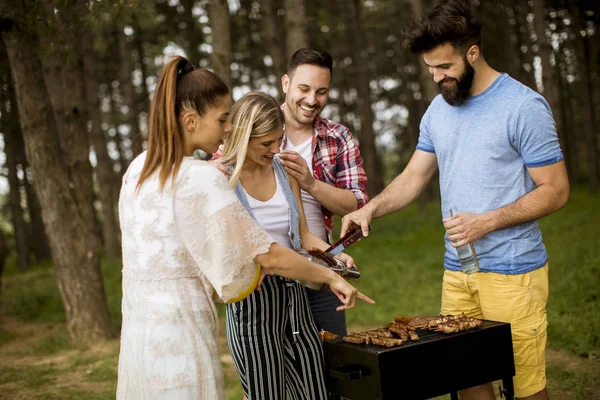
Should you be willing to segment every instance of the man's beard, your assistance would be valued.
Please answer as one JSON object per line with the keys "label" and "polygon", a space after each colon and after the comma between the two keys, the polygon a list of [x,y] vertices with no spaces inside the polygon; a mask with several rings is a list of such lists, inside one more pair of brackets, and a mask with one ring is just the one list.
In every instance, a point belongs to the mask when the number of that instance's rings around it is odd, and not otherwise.
{"label": "man's beard", "polygon": [[[472,86],[475,72],[473,68],[464,57],[465,70],[457,79],[453,78],[446,78],[438,83],[442,96],[447,103],[452,106],[459,106],[463,104],[470,95],[470,90]],[[445,82],[450,82],[455,80],[456,84],[448,86],[444,85]]]}

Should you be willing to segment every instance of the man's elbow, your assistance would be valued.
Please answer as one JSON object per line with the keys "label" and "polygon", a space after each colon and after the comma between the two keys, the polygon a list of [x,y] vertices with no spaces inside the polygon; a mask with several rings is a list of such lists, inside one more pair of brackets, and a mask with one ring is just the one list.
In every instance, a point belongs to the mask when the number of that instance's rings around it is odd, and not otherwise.
{"label": "man's elbow", "polygon": [[568,182],[566,182],[566,183],[562,185],[557,189],[556,198],[556,208],[555,212],[565,207],[568,202],[570,195],[570,187]]}

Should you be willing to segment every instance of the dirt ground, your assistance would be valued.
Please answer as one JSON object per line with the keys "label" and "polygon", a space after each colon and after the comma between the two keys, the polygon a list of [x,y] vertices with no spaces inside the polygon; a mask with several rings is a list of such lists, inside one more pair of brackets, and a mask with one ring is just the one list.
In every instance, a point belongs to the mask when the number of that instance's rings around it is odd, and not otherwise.
{"label": "dirt ground", "polygon": [[[38,323],[21,323],[12,318],[0,316],[0,399],[29,400],[37,398],[50,399],[71,399],[86,398],[103,399],[113,398],[116,385],[116,370],[119,347],[119,341],[115,340],[99,343],[84,349],[73,349],[69,347],[65,337],[64,324]],[[560,350],[549,348],[547,354],[547,368],[555,371],[556,379],[548,378],[548,389],[553,399],[600,399],[600,360],[585,359]],[[228,381],[235,380],[235,375],[232,359],[227,350],[225,338],[221,339],[222,359]],[[228,389],[230,396],[236,397],[239,392],[235,382],[229,382]],[[583,375],[591,378],[584,381],[584,387],[580,387],[581,381],[577,379]]]}

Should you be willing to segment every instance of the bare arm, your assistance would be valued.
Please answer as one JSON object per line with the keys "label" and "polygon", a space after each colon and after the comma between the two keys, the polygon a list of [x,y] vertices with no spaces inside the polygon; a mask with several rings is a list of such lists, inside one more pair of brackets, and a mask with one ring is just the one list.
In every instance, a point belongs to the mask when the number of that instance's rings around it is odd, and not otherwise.
{"label": "bare arm", "polygon": [[343,216],[358,209],[358,202],[356,197],[351,190],[338,188],[321,181],[315,180],[314,185],[311,189],[307,190],[320,204],[335,214]]}
{"label": "bare arm", "polygon": [[[302,242],[303,248],[307,248],[314,247],[323,250],[329,249],[329,244],[318,237],[309,231],[304,212],[300,188],[296,179],[290,176],[289,175],[290,184],[296,201],[299,214],[299,229]],[[340,253],[336,256],[348,266],[355,266],[354,261],[350,256],[344,253]]]}
{"label": "bare arm", "polygon": [[306,162],[302,156],[294,151],[285,150],[279,154],[286,171],[292,177],[296,179],[301,189],[309,193],[323,206],[337,215],[344,215],[357,209],[358,205],[357,198],[351,190],[338,188],[314,178]]}
{"label": "bare arm", "polygon": [[255,257],[255,261],[260,264],[267,270],[271,272],[291,279],[306,280],[321,283],[326,283],[337,296],[342,301],[343,305],[337,308],[338,311],[354,307],[356,297],[370,304],[374,304],[373,300],[363,294],[342,278],[330,269],[311,262],[307,259],[292,250],[273,243],[270,248],[268,253],[261,254]]}
{"label": "bare arm", "polygon": [[477,240],[489,233],[542,218],[564,207],[569,197],[569,184],[564,160],[547,166],[527,169],[536,185],[535,189],[514,202],[503,207],[480,214],[461,213],[452,218],[445,219],[444,224],[449,235],[449,239],[455,248]]}
{"label": "bare arm", "polygon": [[418,196],[424,189],[437,169],[437,158],[435,154],[419,150],[416,150],[403,172],[399,175],[385,188],[383,192],[374,198],[364,207],[356,211],[345,216],[342,221],[341,236],[345,235],[352,225],[362,226],[364,236],[368,236],[368,225],[372,219],[380,217],[404,208],[418,197]]}

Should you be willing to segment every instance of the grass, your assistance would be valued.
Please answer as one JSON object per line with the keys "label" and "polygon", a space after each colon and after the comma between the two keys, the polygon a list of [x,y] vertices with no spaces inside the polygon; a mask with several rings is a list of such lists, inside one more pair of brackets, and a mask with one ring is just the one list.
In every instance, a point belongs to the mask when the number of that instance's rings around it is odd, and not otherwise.
{"label": "grass", "polygon": [[[86,349],[74,348],[68,342],[64,313],[54,273],[50,264],[37,265],[27,272],[19,272],[12,261],[7,267],[0,305],[0,399],[114,399],[118,354],[118,339],[98,344]],[[596,210],[600,197],[581,190],[574,190],[571,200],[565,209],[542,220],[540,225],[550,257],[550,299],[548,304],[549,334],[547,362],[548,388],[553,398],[568,399],[585,399],[600,398],[600,311],[600,215]],[[360,303],[347,314],[350,331],[385,324],[396,315],[434,315],[439,313],[443,256],[443,229],[440,219],[439,203],[430,203],[420,210],[413,206],[393,215],[372,222],[372,235],[349,249],[363,273],[358,288],[377,301],[376,307]],[[120,330],[121,270],[120,260],[103,260],[102,267],[109,306],[115,330]],[[223,361],[228,399],[241,399],[241,389],[223,337],[222,339]]]}

